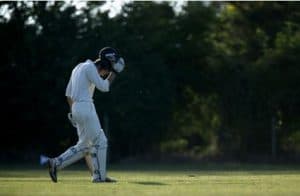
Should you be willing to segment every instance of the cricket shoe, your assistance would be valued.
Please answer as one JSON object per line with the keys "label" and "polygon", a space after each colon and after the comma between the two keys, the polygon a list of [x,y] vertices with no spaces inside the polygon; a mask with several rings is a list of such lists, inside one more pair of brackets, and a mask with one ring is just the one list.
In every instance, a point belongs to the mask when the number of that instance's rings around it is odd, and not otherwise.
{"label": "cricket shoe", "polygon": [[55,164],[55,160],[53,159],[49,159],[48,162],[49,175],[50,175],[52,181],[56,183],[57,181],[57,169]]}
{"label": "cricket shoe", "polygon": [[115,183],[118,181],[109,177],[105,177],[107,178],[104,180],[102,180],[98,178],[99,179],[93,179],[93,181],[91,182],[96,183]]}

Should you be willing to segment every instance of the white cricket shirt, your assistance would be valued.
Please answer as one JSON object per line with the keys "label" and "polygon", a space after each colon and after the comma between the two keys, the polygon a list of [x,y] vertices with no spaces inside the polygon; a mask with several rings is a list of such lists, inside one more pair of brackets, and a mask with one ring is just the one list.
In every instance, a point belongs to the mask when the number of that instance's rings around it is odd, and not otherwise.
{"label": "white cricket shirt", "polygon": [[72,73],[69,81],[67,86],[65,95],[69,97],[75,102],[93,102],[93,96],[95,87],[99,90],[103,92],[108,92],[109,90],[109,82],[106,78],[105,80],[100,77],[98,73],[97,69],[94,63],[90,60],[86,60],[86,61],[77,65],[72,71]]}

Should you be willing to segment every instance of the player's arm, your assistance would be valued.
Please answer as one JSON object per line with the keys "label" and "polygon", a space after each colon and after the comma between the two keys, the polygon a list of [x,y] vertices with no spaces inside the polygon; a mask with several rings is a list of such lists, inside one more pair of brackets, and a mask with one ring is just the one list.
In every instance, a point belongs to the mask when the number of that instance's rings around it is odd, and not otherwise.
{"label": "player's arm", "polygon": [[114,80],[115,79],[117,74],[123,71],[125,66],[125,62],[123,58],[122,57],[116,62],[118,63],[115,63],[111,66],[113,66],[113,72],[112,70],[106,78],[109,82],[111,84]]}
{"label": "player's arm", "polygon": [[103,92],[108,92],[109,90],[109,85],[110,83],[108,79],[105,79],[101,78],[99,74],[98,73],[96,66],[89,66],[86,70],[87,77],[94,85],[95,83],[95,87],[99,90]]}
{"label": "player's arm", "polygon": [[72,82],[71,79],[70,79],[67,86],[65,96],[66,94],[67,100],[67,102],[70,108],[70,110],[71,110],[73,102],[73,100],[71,98]]}
{"label": "player's arm", "polygon": [[70,111],[67,116],[68,116],[68,118],[71,123],[75,128],[77,127],[76,123],[73,119],[72,116],[72,107],[73,101],[71,97],[72,83],[71,79],[70,79],[66,89],[66,93],[65,93],[67,100],[67,102],[70,108]]}
{"label": "player's arm", "polygon": [[116,77],[116,73],[114,72],[110,72],[107,78],[105,78],[109,81],[110,85],[114,80]]}

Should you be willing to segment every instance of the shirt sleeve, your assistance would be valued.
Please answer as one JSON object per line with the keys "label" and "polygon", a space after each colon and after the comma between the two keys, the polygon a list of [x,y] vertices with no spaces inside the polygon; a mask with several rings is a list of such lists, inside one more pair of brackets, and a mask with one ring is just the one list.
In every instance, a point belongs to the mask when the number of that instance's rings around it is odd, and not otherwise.
{"label": "shirt sleeve", "polygon": [[65,96],[70,97],[71,97],[72,84],[71,77],[70,79],[67,86],[65,94]]}
{"label": "shirt sleeve", "polygon": [[109,82],[106,78],[105,80],[100,77],[95,66],[93,65],[91,65],[87,67],[86,72],[88,80],[94,84],[98,90],[102,91],[103,92],[108,92],[109,90]]}

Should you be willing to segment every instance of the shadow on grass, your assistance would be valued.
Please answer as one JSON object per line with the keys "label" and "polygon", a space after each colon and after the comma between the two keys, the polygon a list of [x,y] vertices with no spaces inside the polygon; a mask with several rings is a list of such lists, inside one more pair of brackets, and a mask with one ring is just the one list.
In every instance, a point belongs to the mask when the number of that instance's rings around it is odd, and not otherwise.
{"label": "shadow on grass", "polygon": [[1,179],[0,182],[48,182],[52,183],[50,179],[44,179],[38,178],[34,179],[22,178],[16,178],[12,179]]}
{"label": "shadow on grass", "polygon": [[[154,164],[148,163],[118,164],[110,166],[110,169],[117,171],[143,172],[206,172],[210,173],[219,172],[227,172],[232,171],[239,172],[268,172],[266,173],[273,172],[287,172],[292,171],[300,174],[300,165],[296,164],[266,164],[232,163],[209,163],[203,162],[205,163],[187,163],[183,164],[171,163],[173,164],[164,163]],[[189,175],[189,177],[194,177],[194,175]]]}
{"label": "shadow on grass", "polygon": [[139,181],[137,182],[131,182],[134,184],[144,185],[159,186],[167,185],[169,184],[159,182],[147,181]]}

